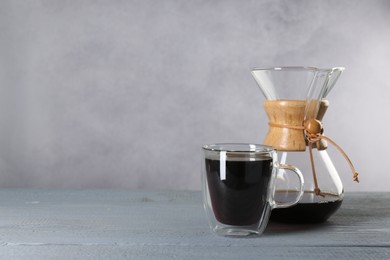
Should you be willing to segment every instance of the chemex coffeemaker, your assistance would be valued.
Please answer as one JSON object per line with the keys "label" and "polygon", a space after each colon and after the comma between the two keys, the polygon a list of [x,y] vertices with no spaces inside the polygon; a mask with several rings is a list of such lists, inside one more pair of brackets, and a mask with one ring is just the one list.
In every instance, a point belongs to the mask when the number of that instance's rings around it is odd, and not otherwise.
{"label": "chemex coffeemaker", "polygon": [[[310,67],[278,67],[265,69],[257,68],[252,70],[252,74],[265,97],[264,108],[269,120],[269,129],[264,141],[265,145],[273,146],[278,152],[280,164],[288,163],[297,166],[302,172],[305,180],[304,189],[304,194],[300,202],[295,207],[276,209],[271,213],[271,220],[298,223],[317,223],[325,221],[341,206],[344,193],[343,186],[338,172],[327,151],[328,144],[332,144],[339,150],[351,167],[353,174],[353,180],[358,182],[358,174],[350,160],[343,150],[331,139],[324,135],[321,121],[329,105],[329,101],[325,99],[334,86],[344,69],[340,67],[325,69],[321,69]],[[299,192],[299,183],[294,183],[294,179],[289,177],[288,173],[282,170],[277,176],[280,181],[275,192],[275,199],[280,202],[289,201]]]}

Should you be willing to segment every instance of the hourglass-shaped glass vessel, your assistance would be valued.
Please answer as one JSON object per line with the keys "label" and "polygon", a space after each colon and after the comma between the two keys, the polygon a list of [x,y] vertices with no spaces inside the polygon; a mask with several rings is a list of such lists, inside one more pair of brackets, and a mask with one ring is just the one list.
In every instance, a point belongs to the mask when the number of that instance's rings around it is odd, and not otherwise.
{"label": "hourglass-shaped glass vessel", "polygon": [[[321,69],[310,67],[277,67],[279,68],[253,69],[252,74],[259,86],[266,99],[263,104],[269,120],[269,129],[263,143],[273,147],[279,152],[280,163],[289,163],[295,165],[302,171],[305,181],[304,194],[301,200],[296,206],[285,209],[278,209],[272,212],[271,219],[284,222],[307,223],[323,222],[329,218],[341,205],[344,193],[343,186],[338,173],[327,152],[327,141],[322,139],[315,142],[309,141],[303,125],[310,119],[322,120],[328,106],[329,102],[324,99],[334,86],[344,68]],[[295,196],[299,189],[298,183],[294,183],[287,172],[280,171],[278,179],[282,180],[274,197],[281,202],[288,201]]]}

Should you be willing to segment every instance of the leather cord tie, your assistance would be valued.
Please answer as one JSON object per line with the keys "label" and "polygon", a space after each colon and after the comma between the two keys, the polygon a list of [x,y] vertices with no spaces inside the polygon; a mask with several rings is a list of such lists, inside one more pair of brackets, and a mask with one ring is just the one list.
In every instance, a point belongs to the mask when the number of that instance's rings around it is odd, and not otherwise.
{"label": "leather cord tie", "polygon": [[325,196],[321,191],[318,185],[317,177],[315,168],[313,155],[312,148],[313,144],[323,139],[333,144],[341,153],[348,163],[353,173],[353,181],[359,182],[358,173],[354,167],[350,159],[340,146],[334,141],[328,137],[323,135],[323,130],[322,123],[318,120],[313,118],[304,121],[302,126],[295,126],[285,125],[269,122],[269,125],[273,127],[288,128],[290,129],[303,130],[307,140],[309,143],[308,148],[309,146],[309,151],[312,171],[315,188],[314,191],[316,195],[320,196],[325,197]]}

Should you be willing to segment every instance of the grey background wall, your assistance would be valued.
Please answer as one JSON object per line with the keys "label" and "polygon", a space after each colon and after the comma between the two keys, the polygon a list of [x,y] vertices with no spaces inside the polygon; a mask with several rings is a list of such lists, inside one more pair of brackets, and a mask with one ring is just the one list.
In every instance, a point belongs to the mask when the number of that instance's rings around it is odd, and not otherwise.
{"label": "grey background wall", "polygon": [[157,0],[127,1],[14,1],[0,0],[0,187],[95,188],[200,189],[200,146],[212,142],[261,142],[267,130],[267,120],[262,108],[263,97],[250,74],[251,67],[302,65],[324,67],[343,66],[347,69],[329,97],[331,104],[324,121],[326,134],[336,140],[348,153],[360,172],[361,184],[353,184],[347,164],[335,150],[328,151],[340,171],[346,190],[390,190],[390,176],[385,165],[388,160],[390,95],[389,71],[390,65],[390,1],[201,1]]}

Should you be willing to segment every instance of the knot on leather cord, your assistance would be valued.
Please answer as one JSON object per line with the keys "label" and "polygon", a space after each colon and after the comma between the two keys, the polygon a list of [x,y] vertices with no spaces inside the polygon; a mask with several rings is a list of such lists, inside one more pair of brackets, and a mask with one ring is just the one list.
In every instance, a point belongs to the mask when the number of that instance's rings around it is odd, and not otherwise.
{"label": "knot on leather cord", "polygon": [[307,139],[310,144],[314,143],[322,139],[324,139],[328,141],[334,145],[340,152],[344,157],[348,163],[353,173],[353,181],[359,182],[358,173],[354,167],[351,161],[347,155],[338,144],[328,137],[323,135],[323,128],[322,123],[318,120],[317,120],[313,118],[304,121],[304,131]]}
{"label": "knot on leather cord", "polygon": [[313,154],[312,149],[313,144],[323,139],[333,144],[341,153],[348,163],[353,173],[353,181],[359,182],[358,173],[355,169],[351,161],[347,155],[338,144],[328,137],[323,135],[323,128],[322,124],[319,120],[313,119],[308,119],[303,122],[303,126],[298,126],[282,125],[274,123],[269,122],[270,126],[300,130],[303,130],[309,145],[308,144],[309,150],[310,158],[313,177],[315,187],[314,189],[314,193],[319,196],[325,196],[321,191],[318,184],[314,162]]}
{"label": "knot on leather cord", "polygon": [[322,123],[318,120],[313,118],[304,121],[304,132],[309,143],[309,147],[310,157],[315,187],[314,191],[316,195],[324,197],[324,195],[319,188],[316,175],[312,150],[312,144],[322,139],[326,140],[333,144],[341,153],[347,161],[350,166],[353,173],[353,181],[359,182],[358,173],[355,169],[351,161],[344,151],[342,150],[340,146],[331,139],[323,135],[323,130]]}

